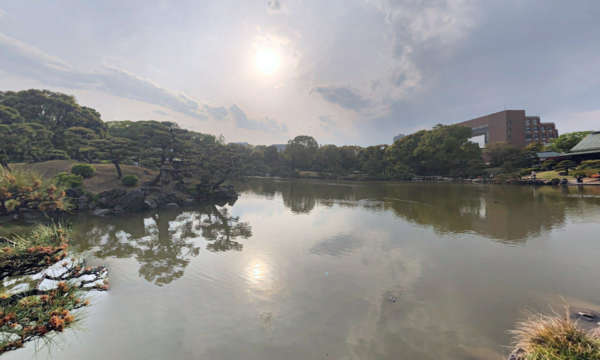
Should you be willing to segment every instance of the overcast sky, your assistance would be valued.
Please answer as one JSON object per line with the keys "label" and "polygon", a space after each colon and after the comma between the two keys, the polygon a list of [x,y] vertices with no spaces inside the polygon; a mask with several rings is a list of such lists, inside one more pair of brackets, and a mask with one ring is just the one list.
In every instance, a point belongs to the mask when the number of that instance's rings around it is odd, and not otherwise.
{"label": "overcast sky", "polygon": [[368,0],[203,0],[153,1],[149,0],[55,1],[0,0],[0,90],[43,88],[74,94],[80,103],[98,109],[105,121],[150,119],[175,121],[189,129],[225,136],[227,141],[245,141],[255,144],[283,143],[297,134],[313,135],[321,143],[370,145],[391,142],[394,135],[431,127],[438,123],[448,124],[508,108],[525,109],[528,113],[556,123],[560,132],[600,128],[600,0],[556,1]]}

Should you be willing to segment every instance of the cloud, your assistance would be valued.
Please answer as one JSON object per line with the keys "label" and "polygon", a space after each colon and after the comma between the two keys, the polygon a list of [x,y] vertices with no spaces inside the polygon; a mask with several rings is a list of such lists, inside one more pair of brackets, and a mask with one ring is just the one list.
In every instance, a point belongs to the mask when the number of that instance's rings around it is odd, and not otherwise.
{"label": "cloud", "polygon": [[159,105],[201,120],[208,120],[208,115],[202,111],[204,106],[196,100],[182,94],[178,94],[161,87],[149,80],[115,67],[105,66],[98,71],[88,72],[77,70],[59,58],[49,55],[35,47],[0,33],[0,51],[3,55],[0,59],[0,69],[10,73],[33,79],[49,85],[76,89],[99,90],[118,96],[153,104]]}
{"label": "cloud", "polygon": [[311,89],[310,93],[315,92],[322,96],[324,100],[338,105],[344,108],[356,111],[359,111],[371,105],[371,101],[365,98],[355,90],[349,87],[337,86],[321,86]]}
{"label": "cloud", "polygon": [[156,109],[158,110],[154,110],[153,112],[158,115],[164,116],[168,116],[169,114],[170,113],[160,110]]}
{"label": "cloud", "polygon": [[319,124],[323,129],[328,130],[335,125],[334,121],[332,120],[330,116],[326,115],[323,115],[319,116]]}
{"label": "cloud", "polygon": [[222,120],[226,118],[228,113],[227,109],[224,107],[213,107],[208,105],[204,105],[204,110],[208,113],[214,118],[218,120]]}
{"label": "cloud", "polygon": [[237,127],[246,129],[251,130],[256,130],[274,133],[284,133],[288,130],[286,125],[277,123],[276,121],[272,119],[267,117],[262,121],[255,120],[249,119],[246,115],[238,106],[234,104],[229,108],[229,112],[231,117],[235,123]]}

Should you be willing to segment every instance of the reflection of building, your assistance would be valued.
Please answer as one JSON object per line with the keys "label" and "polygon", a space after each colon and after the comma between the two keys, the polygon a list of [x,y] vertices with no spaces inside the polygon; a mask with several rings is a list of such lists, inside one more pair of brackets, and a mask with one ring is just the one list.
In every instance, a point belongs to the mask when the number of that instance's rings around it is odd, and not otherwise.
{"label": "reflection of building", "polygon": [[546,143],[558,136],[558,132],[555,127],[554,123],[541,123],[539,116],[526,116],[525,110],[506,110],[483,116],[456,124],[472,128],[473,136],[484,136],[484,144],[489,144],[504,143],[519,147],[523,147],[531,143]]}

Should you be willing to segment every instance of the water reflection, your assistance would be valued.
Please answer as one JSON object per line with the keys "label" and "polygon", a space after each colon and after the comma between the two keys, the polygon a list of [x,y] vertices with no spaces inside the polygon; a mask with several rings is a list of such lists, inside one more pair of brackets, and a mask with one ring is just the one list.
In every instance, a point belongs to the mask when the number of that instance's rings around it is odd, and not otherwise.
{"label": "water reflection", "polygon": [[432,227],[437,233],[465,233],[474,232],[506,243],[520,243],[533,236],[563,225],[568,212],[580,212],[583,216],[589,211],[599,212],[595,205],[600,204],[600,187],[525,187],[515,186],[443,184],[385,183],[361,183],[310,181],[282,181],[261,179],[250,181],[244,184],[244,191],[268,197],[281,196],[284,205],[296,214],[308,214],[318,206],[360,207],[376,211],[391,211],[396,215],[413,223]]}
{"label": "water reflection", "polygon": [[211,206],[190,211],[167,210],[156,213],[130,215],[122,218],[103,218],[83,216],[73,219],[76,251],[90,251],[97,257],[134,258],[140,264],[139,275],[148,281],[160,286],[167,284],[183,276],[186,267],[190,262],[191,258],[197,256],[204,245],[208,251],[221,252],[232,250],[241,251],[244,246],[237,239],[247,239],[252,236],[251,226],[237,217],[230,216],[228,209]]}

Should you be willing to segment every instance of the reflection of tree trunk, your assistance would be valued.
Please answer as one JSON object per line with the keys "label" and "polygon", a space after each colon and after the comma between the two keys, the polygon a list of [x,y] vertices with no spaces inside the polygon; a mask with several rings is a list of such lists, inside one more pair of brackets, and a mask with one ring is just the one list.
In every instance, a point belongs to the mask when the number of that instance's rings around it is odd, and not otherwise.
{"label": "reflection of tree trunk", "polygon": [[116,169],[118,176],[119,180],[122,176],[122,173],[119,162],[117,161],[113,161],[113,163]]}

